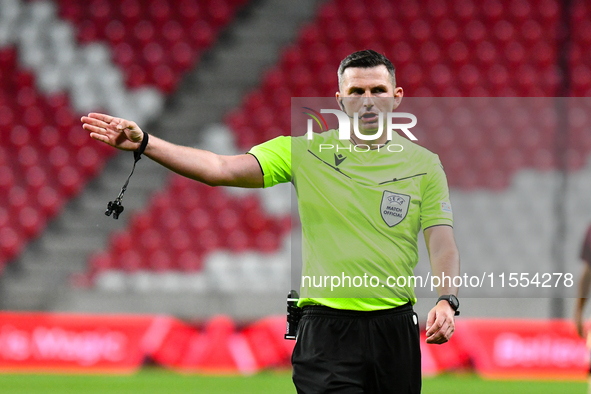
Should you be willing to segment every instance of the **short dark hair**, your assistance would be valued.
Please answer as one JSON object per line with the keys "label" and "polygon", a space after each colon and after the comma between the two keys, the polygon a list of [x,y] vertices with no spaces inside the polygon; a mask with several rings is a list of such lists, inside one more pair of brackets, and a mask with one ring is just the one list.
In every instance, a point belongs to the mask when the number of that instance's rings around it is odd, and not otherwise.
{"label": "short dark hair", "polygon": [[391,61],[384,55],[370,49],[365,49],[367,50],[358,51],[349,55],[341,61],[338,71],[338,79],[339,89],[342,85],[342,80],[345,69],[352,67],[369,68],[384,65],[391,76],[393,87],[396,87],[395,72],[395,68]]}

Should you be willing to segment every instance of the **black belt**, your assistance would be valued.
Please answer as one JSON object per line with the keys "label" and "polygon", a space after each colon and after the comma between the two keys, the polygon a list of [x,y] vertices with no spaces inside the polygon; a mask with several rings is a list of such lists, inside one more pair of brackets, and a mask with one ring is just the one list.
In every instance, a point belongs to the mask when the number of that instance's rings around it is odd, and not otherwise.
{"label": "black belt", "polygon": [[382,316],[404,314],[413,312],[412,304],[410,302],[398,307],[381,310],[364,311],[337,309],[321,305],[308,305],[303,307],[303,316],[315,316],[334,317],[357,318],[370,318]]}

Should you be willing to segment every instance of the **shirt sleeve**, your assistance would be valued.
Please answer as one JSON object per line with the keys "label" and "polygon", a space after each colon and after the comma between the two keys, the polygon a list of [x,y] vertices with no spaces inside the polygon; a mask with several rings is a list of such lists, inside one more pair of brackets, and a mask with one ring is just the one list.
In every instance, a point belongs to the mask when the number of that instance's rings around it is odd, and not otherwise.
{"label": "shirt sleeve", "polygon": [[427,174],[423,179],[421,188],[422,192],[421,213],[421,227],[424,229],[438,225],[446,225],[453,226],[453,216],[452,209],[449,197],[449,192],[447,180],[444,170],[437,156]]}
{"label": "shirt sleeve", "polygon": [[291,137],[280,136],[258,145],[254,146],[248,153],[254,156],[259,161],[264,178],[264,188],[271,187],[280,183],[291,182]]}
{"label": "shirt sleeve", "polygon": [[586,263],[591,265],[591,226],[590,226],[587,231],[583,244],[582,253],[581,252],[581,257]]}

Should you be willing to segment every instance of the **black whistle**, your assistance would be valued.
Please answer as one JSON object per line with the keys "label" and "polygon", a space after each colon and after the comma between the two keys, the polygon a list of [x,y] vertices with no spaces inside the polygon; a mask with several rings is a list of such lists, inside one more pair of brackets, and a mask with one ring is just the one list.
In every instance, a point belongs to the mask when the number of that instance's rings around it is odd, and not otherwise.
{"label": "black whistle", "polygon": [[105,215],[110,217],[112,213],[114,219],[118,219],[119,215],[123,212],[124,208],[119,200],[114,200],[116,201],[110,201],[108,204],[106,212],[105,210]]}

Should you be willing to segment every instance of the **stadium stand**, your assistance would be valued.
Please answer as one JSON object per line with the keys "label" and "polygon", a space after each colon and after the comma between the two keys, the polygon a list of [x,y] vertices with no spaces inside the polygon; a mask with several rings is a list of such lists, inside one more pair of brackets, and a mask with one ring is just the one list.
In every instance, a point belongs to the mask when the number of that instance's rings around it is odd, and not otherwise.
{"label": "stadium stand", "polygon": [[104,163],[114,152],[92,143],[80,135],[76,116],[70,107],[67,97],[62,94],[46,96],[36,90],[34,76],[19,67],[15,47],[8,47],[0,51],[2,79],[0,89],[2,100],[0,111],[2,115],[0,156],[2,165],[0,176],[2,205],[2,235],[0,243],[0,267],[17,256],[28,241],[38,236],[44,229],[48,220],[54,218],[66,201],[80,191],[89,179],[99,173]]}
{"label": "stadium stand", "polygon": [[[1,106],[3,142],[1,146],[2,222],[0,248],[0,268],[19,257],[28,243],[38,237],[48,224],[73,197],[77,196],[87,183],[102,170],[106,163],[116,152],[89,140],[88,136],[80,132],[79,114],[100,109],[148,122],[161,112],[165,93],[171,93],[163,86],[150,87],[148,83],[123,85],[124,75],[112,58],[122,59],[121,55],[99,41],[106,36],[90,40],[88,29],[78,28],[77,24],[94,23],[106,8],[117,10],[120,2],[94,2],[81,7],[79,2],[24,1],[6,0],[1,3],[0,28]],[[205,2],[186,1],[183,6],[182,37],[178,37],[166,55],[171,62],[165,70],[150,70],[161,81],[177,80],[198,62],[197,50],[203,51],[215,41],[217,33],[232,19],[241,2],[217,3],[211,6]],[[132,17],[130,9],[137,9],[139,18],[136,22],[155,23],[164,8],[171,8],[170,2],[158,2],[151,11],[139,2],[124,2],[121,6],[122,15]],[[143,51],[135,35],[122,37],[119,43]],[[177,22],[172,16],[167,26],[157,25],[158,31],[174,29]],[[185,30],[194,32],[190,50],[184,40]],[[209,10],[208,14],[194,12],[200,7]],[[59,17],[70,17],[71,23]]]}

